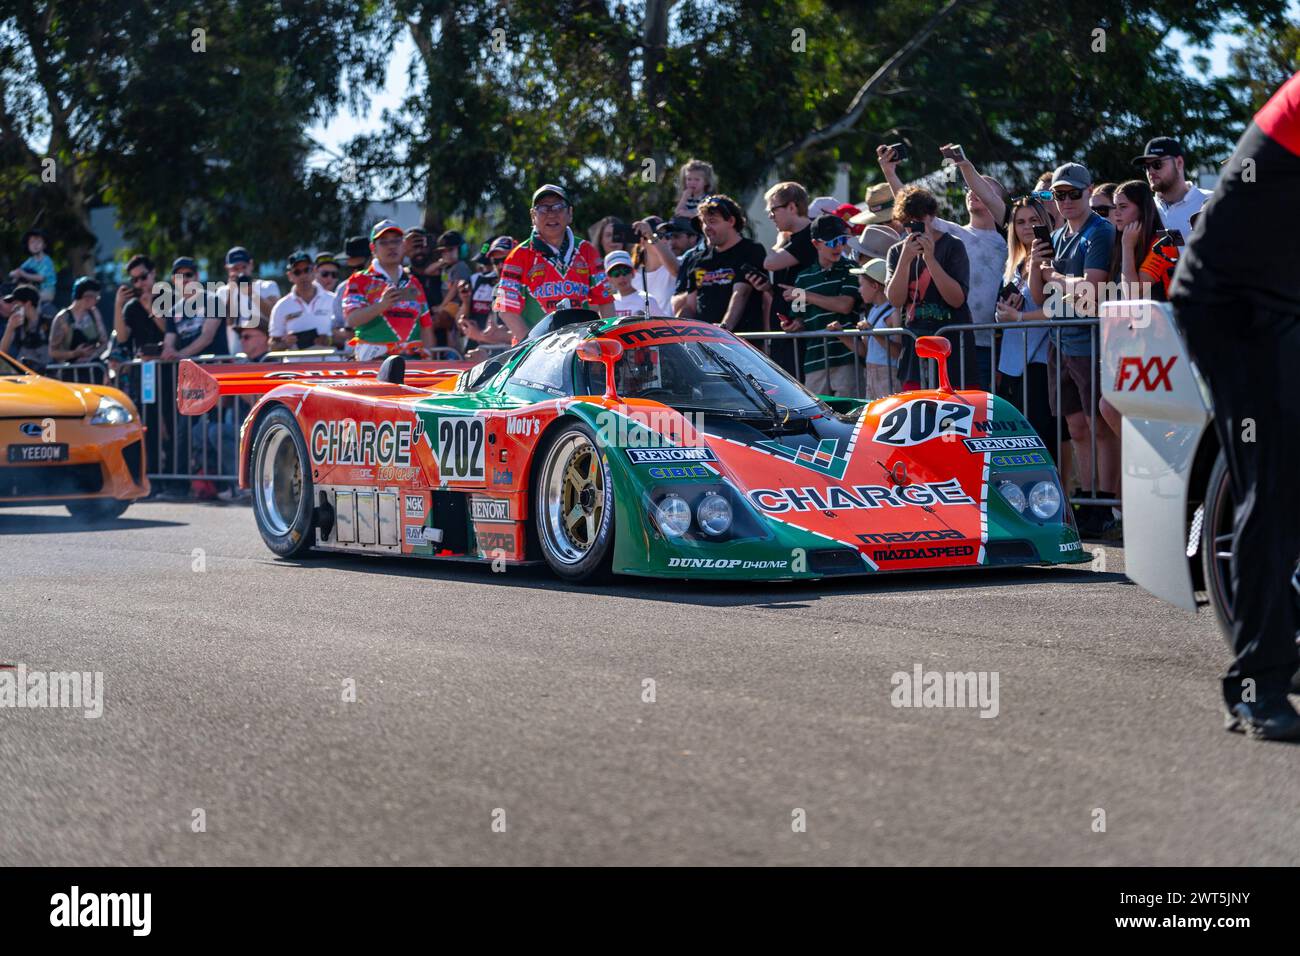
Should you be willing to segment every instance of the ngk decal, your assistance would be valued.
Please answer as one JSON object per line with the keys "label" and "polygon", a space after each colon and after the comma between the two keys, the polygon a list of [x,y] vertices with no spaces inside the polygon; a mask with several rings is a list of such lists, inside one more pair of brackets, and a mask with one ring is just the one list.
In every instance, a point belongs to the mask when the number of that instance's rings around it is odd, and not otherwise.
{"label": "ngk decal", "polygon": [[943,435],[970,436],[974,412],[974,406],[958,402],[941,402],[930,399],[916,399],[904,403],[890,411],[881,418],[873,438],[875,442],[896,446],[909,446],[919,444]]}
{"label": "ngk decal", "polygon": [[425,500],[423,495],[417,494],[406,494],[404,497],[404,510],[406,518],[412,518],[423,519],[425,511]]}
{"label": "ngk decal", "polygon": [[1172,391],[1169,374],[1178,356],[1169,356],[1167,361],[1157,356],[1147,360],[1134,356],[1122,357],[1118,368],[1114,387],[1114,391],[1135,390],[1155,391],[1162,386],[1165,391]]}
{"label": "ngk decal", "polygon": [[409,466],[411,462],[410,450],[413,439],[413,423],[386,421],[381,422],[345,420],[317,421],[311,429],[310,452],[314,464],[353,465]]}

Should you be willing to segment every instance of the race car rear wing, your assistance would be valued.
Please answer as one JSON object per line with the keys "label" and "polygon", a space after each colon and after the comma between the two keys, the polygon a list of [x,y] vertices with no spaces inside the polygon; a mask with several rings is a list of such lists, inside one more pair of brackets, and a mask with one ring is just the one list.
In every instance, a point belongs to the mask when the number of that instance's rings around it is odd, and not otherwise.
{"label": "race car rear wing", "polygon": [[[382,363],[347,361],[299,363],[220,363],[202,364],[186,359],[179,364],[176,408],[184,415],[202,414],[216,405],[220,397],[230,395],[262,395],[288,382],[315,383],[375,377]],[[416,387],[433,387],[449,381],[476,363],[464,361],[407,361],[404,384]]]}

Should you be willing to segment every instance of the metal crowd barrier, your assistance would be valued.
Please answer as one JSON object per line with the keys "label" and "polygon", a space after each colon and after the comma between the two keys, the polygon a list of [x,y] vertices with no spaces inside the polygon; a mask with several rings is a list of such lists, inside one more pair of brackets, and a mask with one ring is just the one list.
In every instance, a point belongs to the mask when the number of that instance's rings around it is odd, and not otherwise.
{"label": "metal crowd barrier", "polygon": [[59,363],[51,363],[45,367],[43,374],[49,377],[78,384],[87,384],[100,385],[107,384],[109,376],[108,365],[100,360],[95,362]]}
{"label": "metal crowd barrier", "polygon": [[[840,331],[808,331],[789,333],[783,331],[738,333],[738,337],[753,342],[764,342],[763,351],[800,382],[805,383],[804,360],[804,343],[808,340],[894,338],[902,339],[902,349],[898,357],[890,356],[891,360],[888,364],[889,389],[882,394],[891,394],[900,390],[902,384],[898,374],[899,366],[908,350],[915,347],[916,334],[907,328],[890,328],[863,330],[851,328]],[[851,394],[837,397],[877,398],[883,395],[867,395],[866,361],[855,348],[849,348],[852,359],[854,389]],[[773,348],[784,341],[790,343],[790,349]],[[883,345],[888,352],[890,346],[887,341]]]}

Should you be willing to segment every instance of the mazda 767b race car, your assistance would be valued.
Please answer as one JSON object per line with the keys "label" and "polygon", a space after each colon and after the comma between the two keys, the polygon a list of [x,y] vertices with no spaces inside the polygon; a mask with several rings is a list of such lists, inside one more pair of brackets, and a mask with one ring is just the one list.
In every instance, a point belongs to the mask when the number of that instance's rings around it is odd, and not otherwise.
{"label": "mazda 767b race car", "polygon": [[468,369],[391,357],[379,369],[357,365],[182,365],[177,406],[191,414],[210,408],[222,394],[262,395],[242,425],[240,485],[251,488],[257,526],[269,549],[286,558],[310,549],[472,561],[546,562],[559,577],[577,581],[611,573],[697,579],[791,580],[892,571],[1088,561],[1045,445],[1014,407],[983,391],[954,391],[947,382],[947,340],[923,337],[917,352],[939,362],[939,387],[870,401],[817,398],[743,340],[716,326],[691,320],[637,316],[606,320],[587,310],[566,310],[547,317],[521,345]]}

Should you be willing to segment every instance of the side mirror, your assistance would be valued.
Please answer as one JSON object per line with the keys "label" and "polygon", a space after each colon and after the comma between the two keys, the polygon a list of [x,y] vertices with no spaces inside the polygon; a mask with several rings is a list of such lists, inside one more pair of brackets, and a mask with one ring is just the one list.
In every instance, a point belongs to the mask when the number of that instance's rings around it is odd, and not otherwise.
{"label": "side mirror", "polygon": [[917,339],[915,345],[916,354],[922,358],[933,358],[937,364],[939,384],[939,390],[945,392],[953,392],[948,373],[947,360],[951,353],[952,349],[951,343],[945,338],[941,336],[922,336]]}
{"label": "side mirror", "polygon": [[615,384],[614,366],[623,355],[624,349],[620,342],[606,338],[592,338],[581,343],[576,350],[578,356],[582,361],[603,363],[606,368],[606,387],[604,398],[618,401]]}

